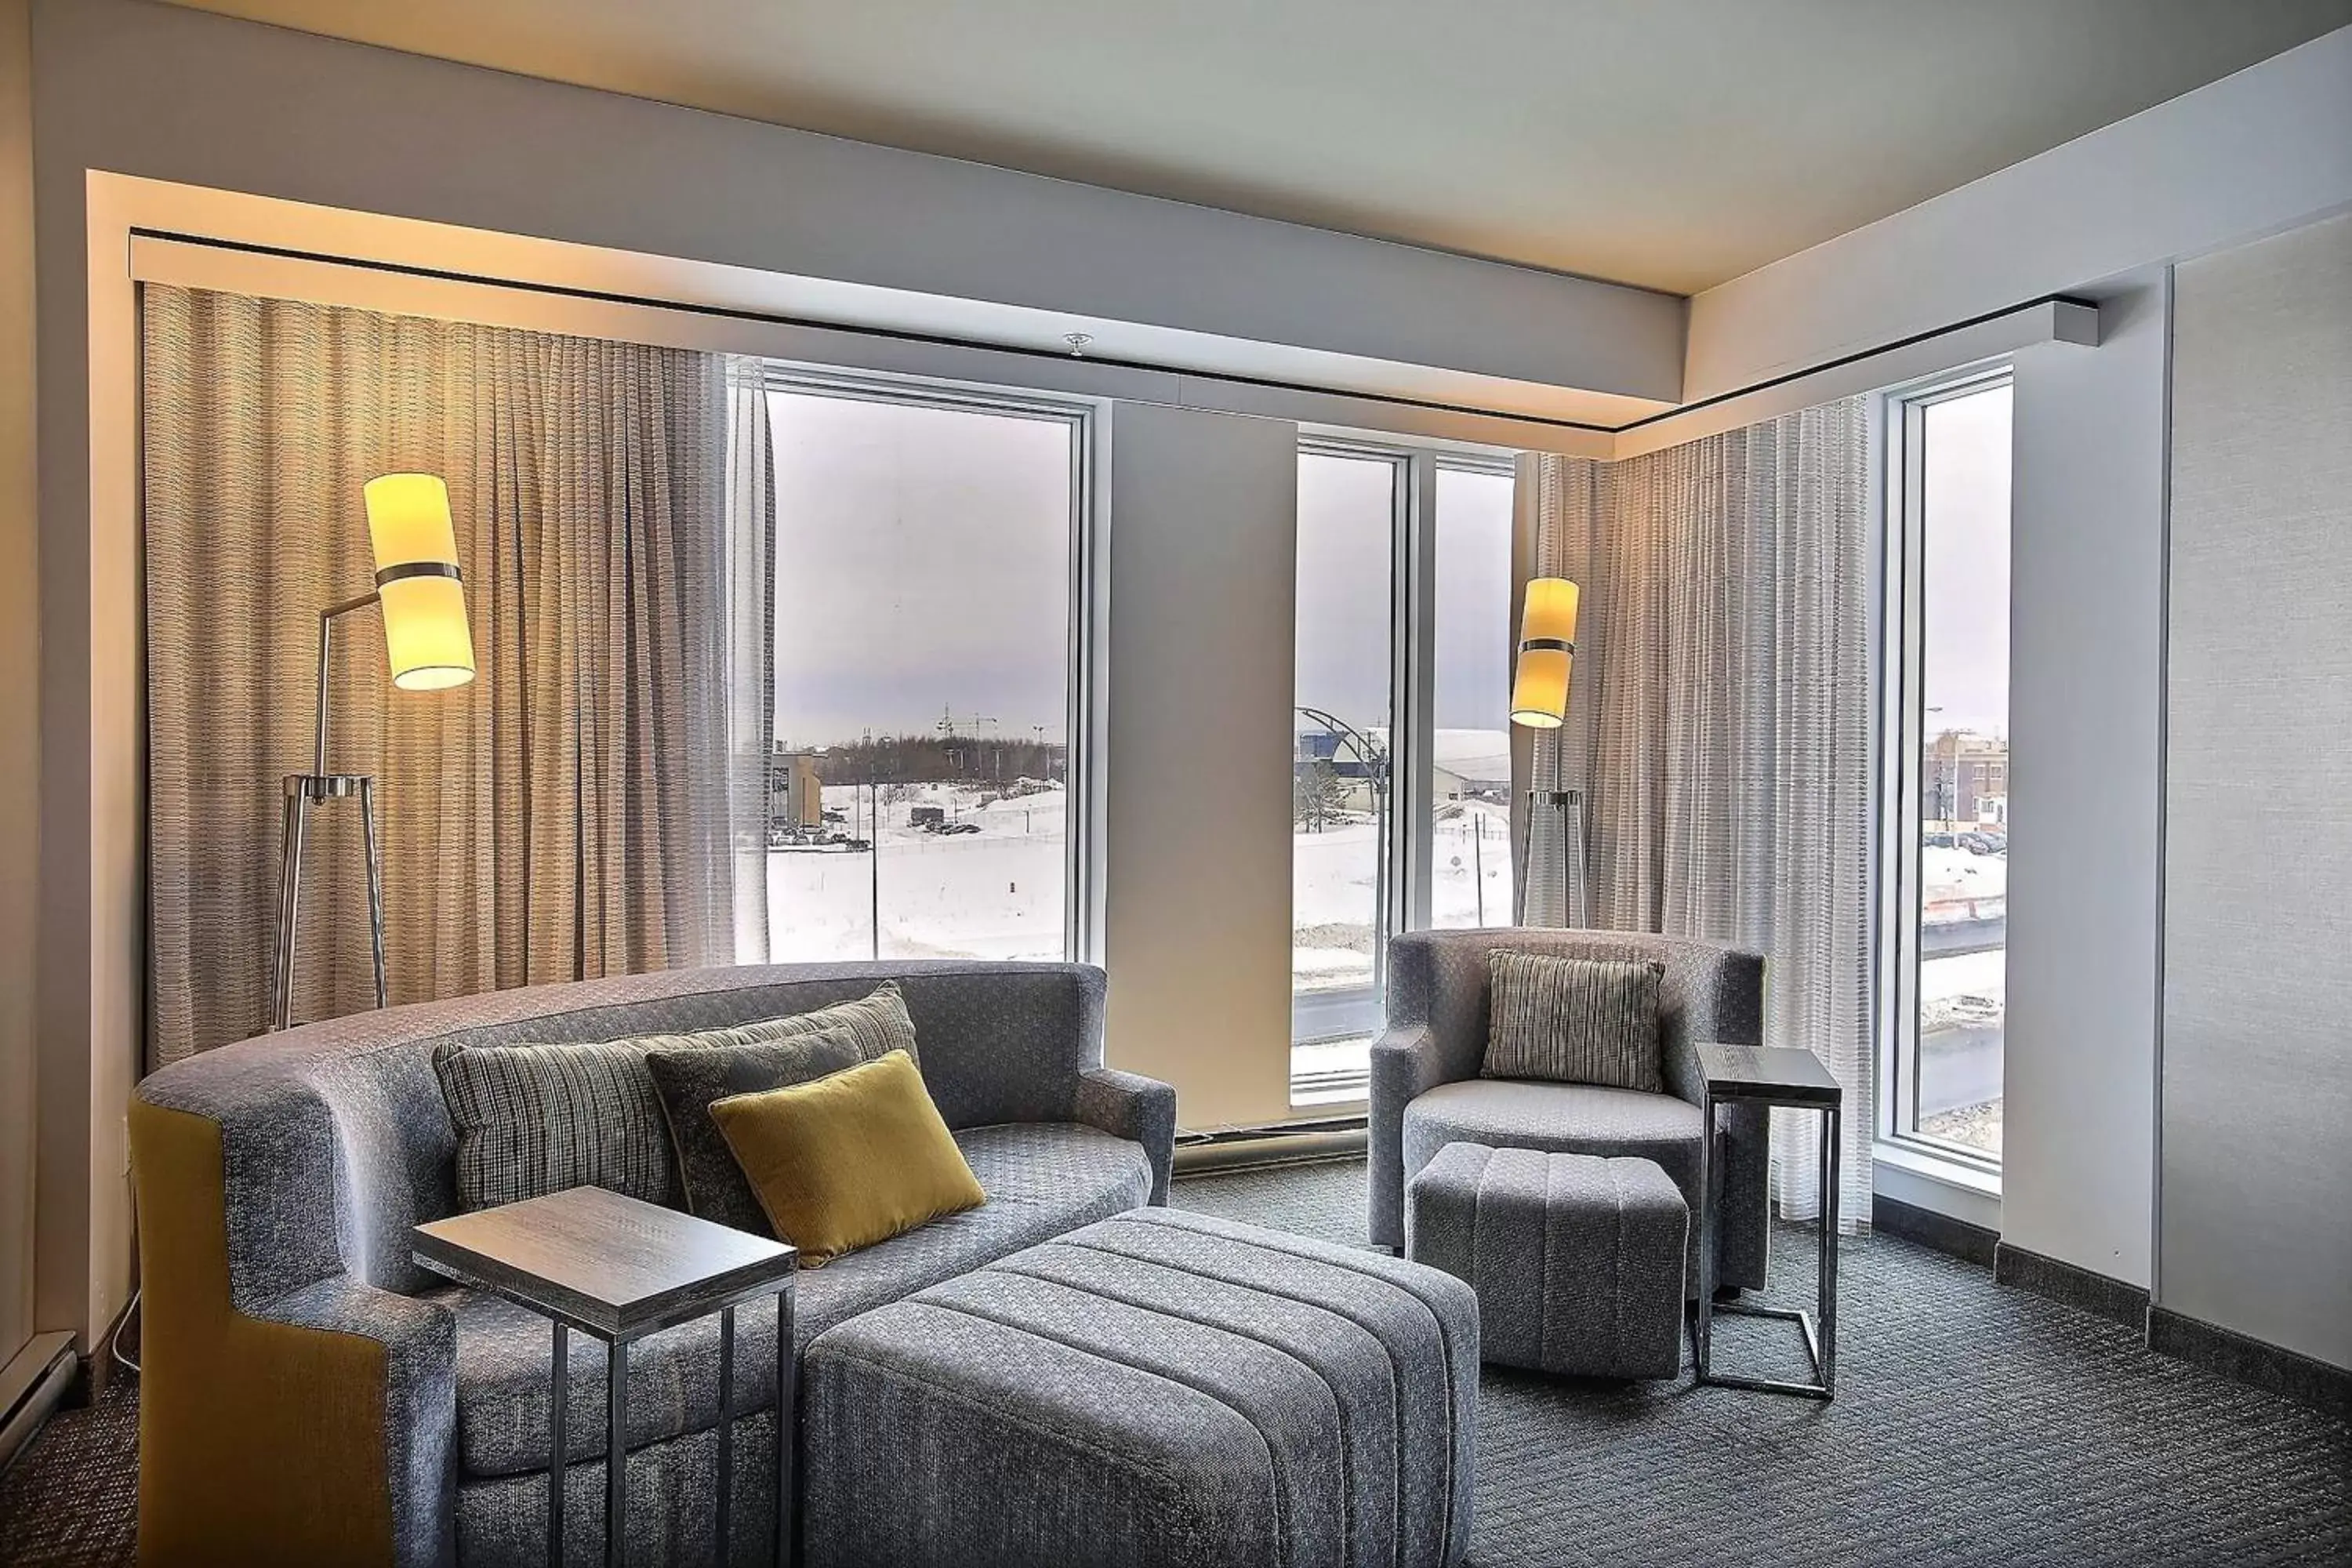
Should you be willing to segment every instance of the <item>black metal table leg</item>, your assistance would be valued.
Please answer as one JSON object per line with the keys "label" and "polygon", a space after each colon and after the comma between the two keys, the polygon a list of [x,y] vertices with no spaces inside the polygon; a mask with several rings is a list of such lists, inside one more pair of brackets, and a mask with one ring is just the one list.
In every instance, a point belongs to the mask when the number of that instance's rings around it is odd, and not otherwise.
{"label": "black metal table leg", "polygon": [[1703,1383],[1706,1377],[1710,1356],[1713,1300],[1716,1276],[1716,1235],[1711,1183],[1716,1117],[1712,1094],[1701,1092],[1702,1127],[1696,1180],[1697,1210],[1693,1222],[1697,1234],[1697,1300],[1693,1320],[1694,1354],[1697,1378]]}
{"label": "black metal table leg", "polygon": [[625,1462],[627,1342],[616,1338],[608,1344],[608,1380],[605,1561],[608,1568],[622,1568],[625,1561]]}
{"label": "black metal table leg", "polygon": [[775,1516],[775,1556],[779,1568],[791,1568],[796,1542],[794,1489],[797,1427],[796,1359],[794,1352],[794,1291],[789,1287],[776,1296],[777,1382],[775,1432],[776,1461]]}
{"label": "black metal table leg", "polygon": [[719,1396],[717,1433],[717,1562],[723,1567],[730,1560],[732,1477],[732,1429],[734,1415],[734,1310],[730,1306],[719,1313]]}
{"label": "black metal table leg", "polygon": [[550,1568],[562,1568],[564,1539],[564,1484],[568,1453],[565,1438],[568,1394],[568,1329],[560,1320],[552,1323],[552,1351],[550,1414],[550,1439],[551,1454],[547,1498],[547,1559]]}
{"label": "black metal table leg", "polygon": [[1817,1372],[1825,1398],[1833,1397],[1837,1320],[1837,1255],[1840,1212],[1839,1172],[1842,1110],[1834,1109],[1825,1111],[1825,1173],[1823,1194],[1820,1288],[1821,1357]]}

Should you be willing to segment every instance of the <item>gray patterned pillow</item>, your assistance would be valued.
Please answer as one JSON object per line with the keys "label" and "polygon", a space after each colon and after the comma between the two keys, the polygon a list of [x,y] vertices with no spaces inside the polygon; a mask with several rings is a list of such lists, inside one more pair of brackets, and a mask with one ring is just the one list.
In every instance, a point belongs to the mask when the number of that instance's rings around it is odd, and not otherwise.
{"label": "gray patterned pillow", "polygon": [[451,1049],[436,1055],[436,1068],[457,1135],[456,1174],[459,1206],[469,1211],[522,1200],[579,1185],[595,1185],[656,1204],[672,1205],[675,1190],[666,1129],[639,1041],[526,1045]]}
{"label": "gray patterned pillow", "polygon": [[717,1048],[662,1049],[648,1052],[644,1060],[655,1085],[675,1151],[685,1205],[697,1216],[762,1236],[772,1236],[772,1226],[709,1107],[716,1100],[736,1095],[769,1090],[824,1077],[874,1058],[864,1055],[854,1029],[846,1026],[797,1033],[789,1037],[730,1045]]}
{"label": "gray patterned pillow", "polygon": [[582,1185],[595,1185],[667,1206],[679,1205],[671,1135],[645,1059],[648,1052],[719,1048],[845,1028],[864,1060],[897,1048],[914,1054],[914,1031],[897,982],[885,982],[866,997],[805,1013],[719,1029],[645,1036],[590,1044],[509,1044],[472,1047],[451,1041],[436,1051],[435,1065],[457,1135],[456,1182],[459,1207],[469,1212]]}
{"label": "gray patterned pillow", "polygon": [[1547,1080],[1663,1092],[1658,997],[1665,966],[1660,963],[1588,959],[1496,950],[1490,952],[1490,1031],[1481,1077]]}
{"label": "gray patterned pillow", "polygon": [[865,998],[826,1006],[809,1012],[765,1021],[757,1026],[762,1038],[774,1039],[845,1027],[855,1037],[861,1060],[877,1059],[892,1049],[905,1049],[919,1069],[914,1028],[898,981],[885,981]]}

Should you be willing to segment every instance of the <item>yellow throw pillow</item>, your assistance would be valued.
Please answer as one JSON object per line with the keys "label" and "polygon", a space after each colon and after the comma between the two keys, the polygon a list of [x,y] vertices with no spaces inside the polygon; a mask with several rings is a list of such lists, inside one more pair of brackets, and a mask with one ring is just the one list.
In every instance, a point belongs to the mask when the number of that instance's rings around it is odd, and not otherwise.
{"label": "yellow throw pillow", "polygon": [[800,1248],[802,1266],[815,1268],[844,1253],[877,1243],[940,1216],[982,1205],[987,1198],[931,1100],[908,1053],[896,1048],[873,1060],[810,1082],[717,1100],[708,1108],[779,1237]]}

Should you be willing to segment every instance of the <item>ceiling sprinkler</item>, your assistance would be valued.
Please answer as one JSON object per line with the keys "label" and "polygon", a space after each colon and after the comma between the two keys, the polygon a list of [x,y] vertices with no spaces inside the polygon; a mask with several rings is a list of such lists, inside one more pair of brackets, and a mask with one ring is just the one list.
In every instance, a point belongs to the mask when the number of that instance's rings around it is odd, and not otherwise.
{"label": "ceiling sprinkler", "polygon": [[1092,334],[1083,331],[1074,331],[1064,334],[1064,341],[1068,344],[1073,357],[1082,357],[1086,348],[1093,342],[1094,339]]}

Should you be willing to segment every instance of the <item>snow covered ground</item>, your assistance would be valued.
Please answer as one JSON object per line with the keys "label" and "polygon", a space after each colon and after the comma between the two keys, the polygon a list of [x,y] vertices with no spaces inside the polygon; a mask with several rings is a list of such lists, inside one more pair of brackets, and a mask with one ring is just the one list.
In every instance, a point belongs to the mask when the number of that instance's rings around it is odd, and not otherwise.
{"label": "snow covered ground", "polygon": [[1976,854],[1964,848],[1922,847],[1923,921],[1929,924],[1972,920],[1997,919],[2005,916],[2006,856]]}
{"label": "snow covered ground", "polygon": [[[827,785],[824,805],[845,819],[828,827],[874,843],[873,853],[834,848],[772,850],[769,860],[771,949],[777,962],[883,958],[1058,959],[1064,956],[1067,795],[1058,787],[982,804],[983,792],[940,785],[912,786],[880,803],[877,827],[870,792],[861,786]],[[977,826],[977,834],[943,835],[909,826],[916,805],[939,805],[952,821]],[[874,917],[877,903],[881,921],[877,943]]]}
{"label": "snow covered ground", "polygon": [[[826,785],[824,805],[843,819],[826,826],[876,845],[872,853],[834,847],[772,850],[769,864],[772,952],[778,962],[899,957],[1059,958],[1064,950],[1067,793],[1059,786],[984,803],[988,791],[934,784],[885,792],[877,827],[870,792],[862,786]],[[1294,835],[1294,973],[1303,991],[1370,984],[1377,902],[1377,826],[1370,816]],[[1506,807],[1473,801],[1434,825],[1433,907],[1438,926],[1508,923],[1512,872]],[[918,805],[940,807],[952,823],[978,827],[975,833],[940,834],[910,826]]]}

